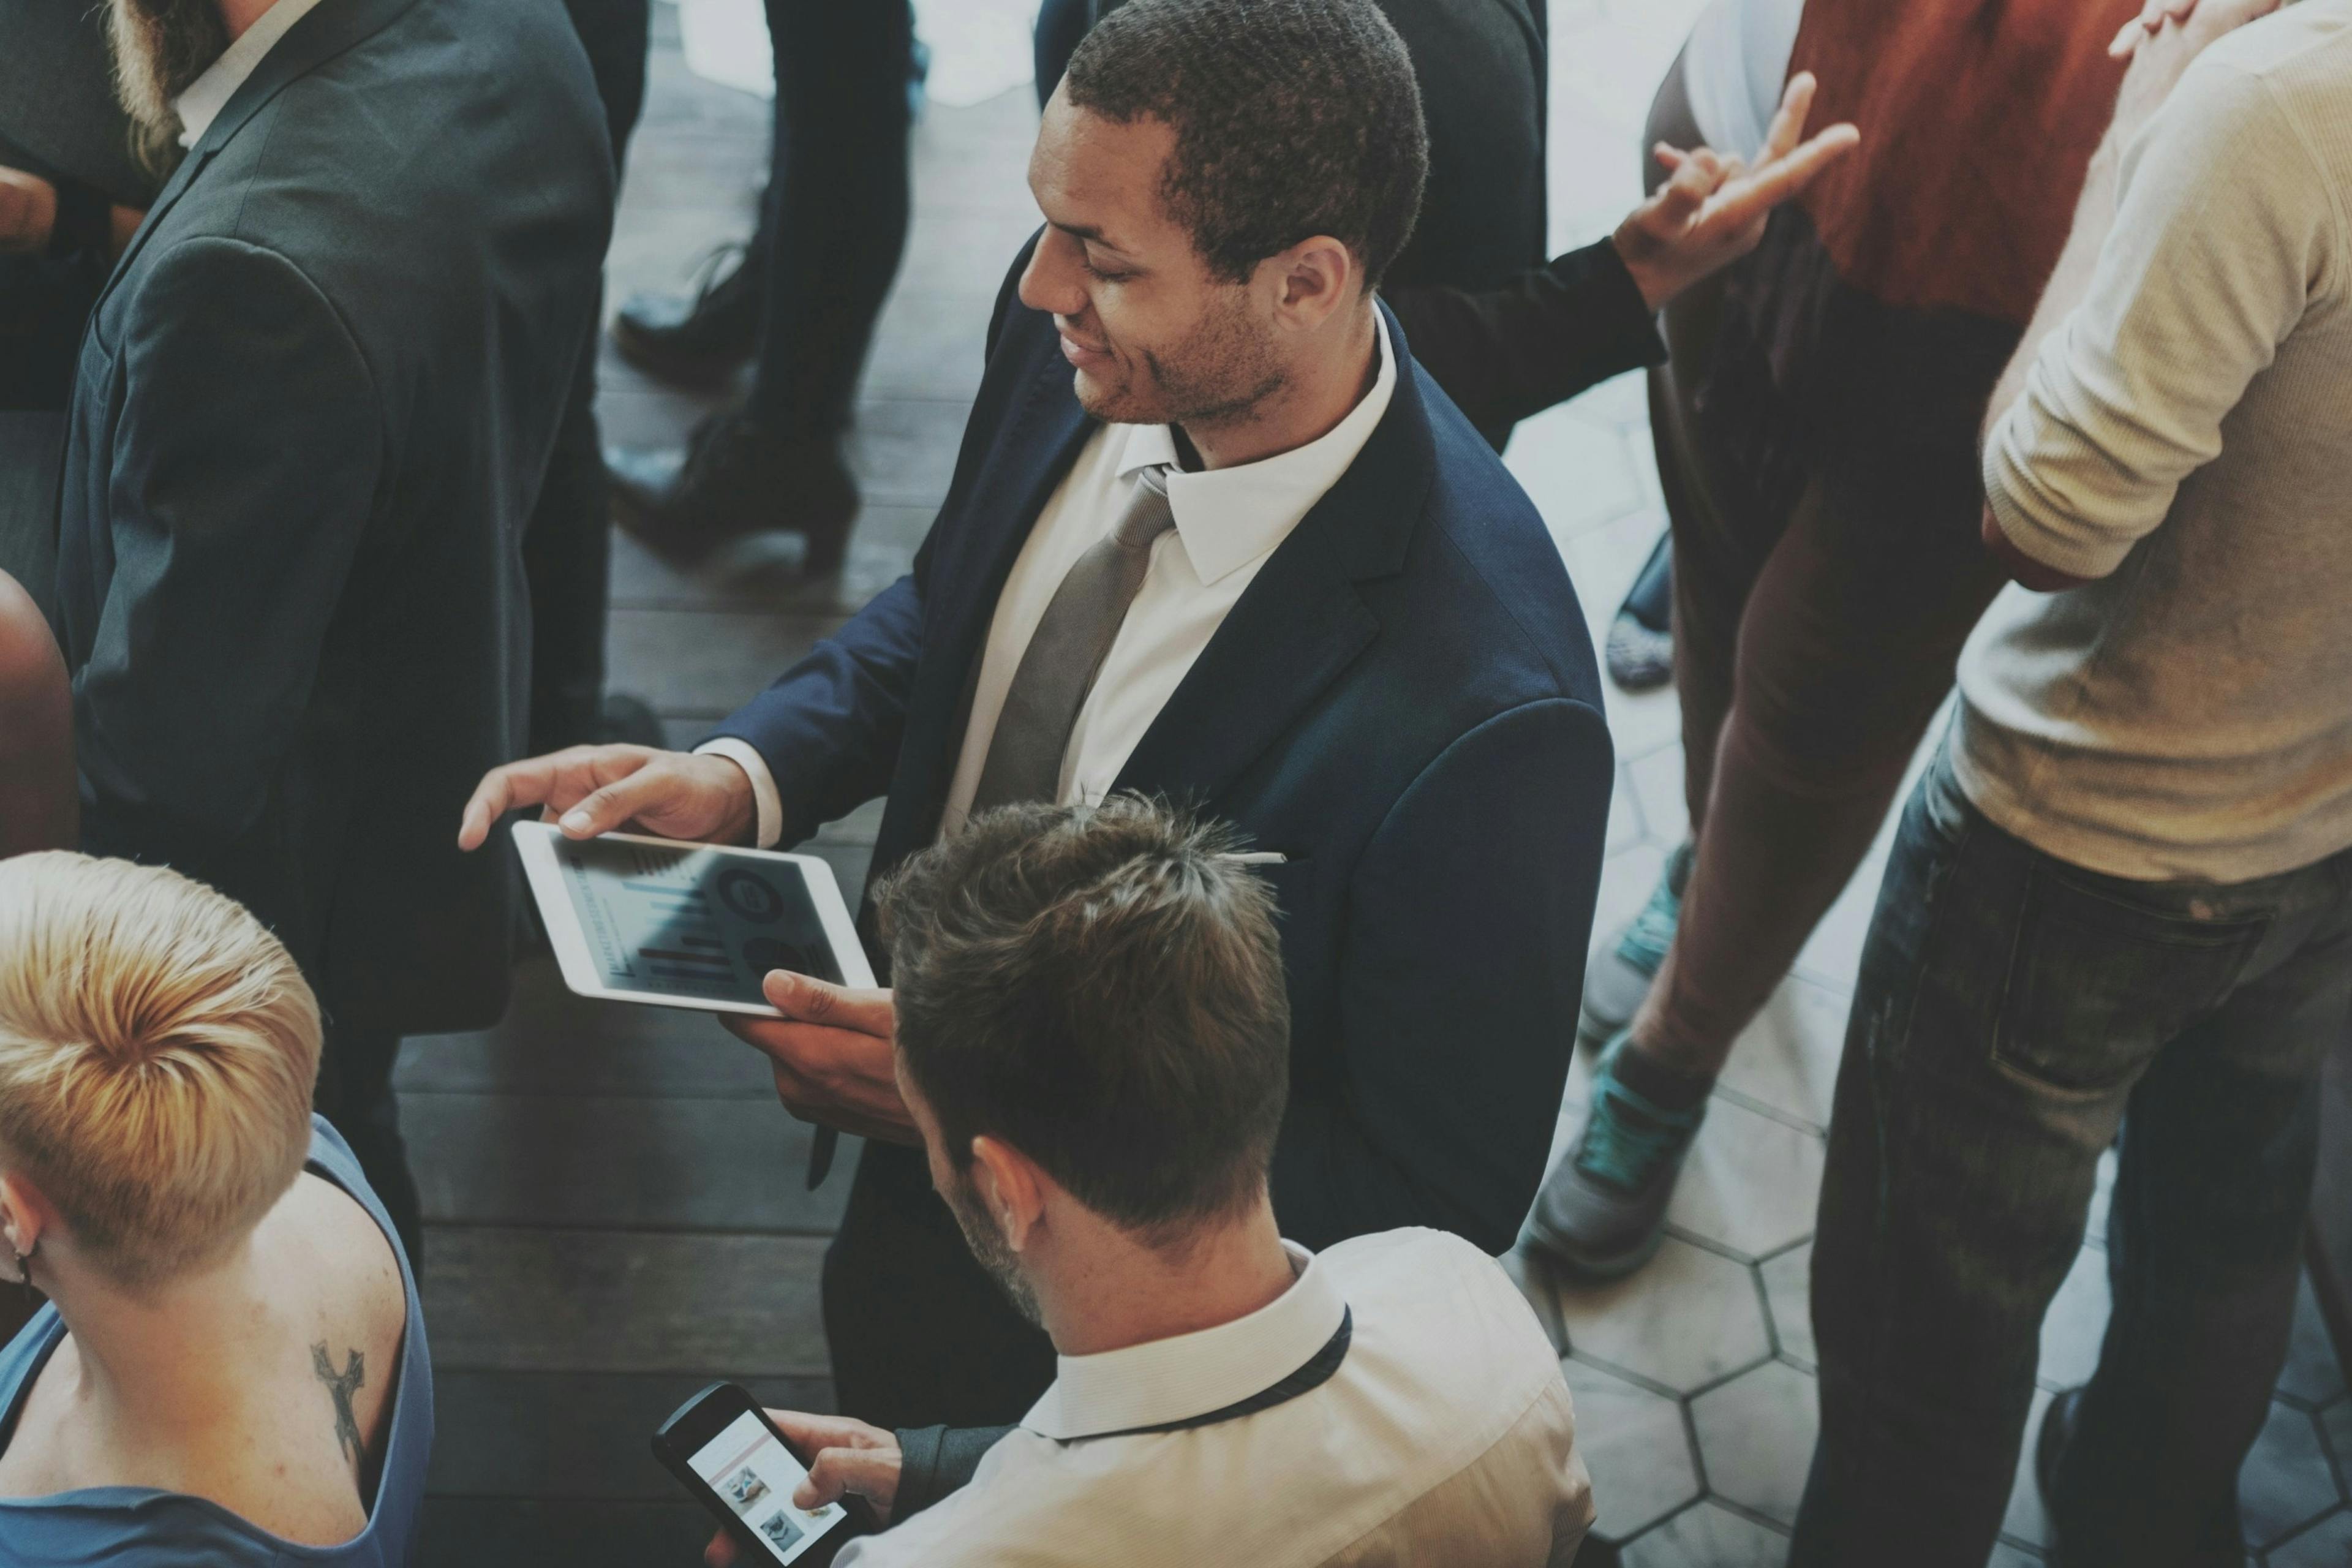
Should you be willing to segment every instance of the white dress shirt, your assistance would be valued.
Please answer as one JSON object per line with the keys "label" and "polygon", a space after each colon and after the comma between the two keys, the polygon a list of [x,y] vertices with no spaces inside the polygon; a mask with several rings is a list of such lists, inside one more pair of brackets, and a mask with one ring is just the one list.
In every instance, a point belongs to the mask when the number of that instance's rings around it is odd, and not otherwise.
{"label": "white dress shirt", "polygon": [[[944,808],[942,835],[959,832],[968,814],[1010,684],[1040,620],[1070,568],[1121,516],[1145,467],[1165,465],[1174,526],[1155,542],[1146,575],[1076,721],[1064,760],[1058,802],[1090,805],[1107,795],[1134,749],[1266,560],[1354,461],[1389,406],[1397,372],[1384,324],[1375,313],[1377,374],[1373,386],[1328,433],[1301,447],[1248,464],[1196,473],[1181,469],[1171,426],[1109,425],[1097,430],[1039,515],[1000,594],[987,636],[972,708]],[[751,777],[757,804],[757,844],[770,847],[782,835],[781,807],[772,774],[755,749],[739,740],[721,737],[699,749],[734,760]]]}
{"label": "white dress shirt", "polygon": [[312,9],[320,0],[276,0],[173,103],[183,127],[178,142],[184,148],[193,148],[268,52],[299,19]]}
{"label": "white dress shirt", "polygon": [[[1496,1261],[1451,1234],[1407,1228],[1346,1241],[1316,1256],[1287,1243],[1299,1276],[1288,1292],[1254,1314],[1213,1329],[1097,1355],[1060,1358],[1057,1380],[1018,1427],[989,1451],[969,1484],[896,1528],[851,1545],[838,1560],[843,1568],[1021,1563],[1027,1568],[1155,1568],[1226,1563],[1261,1568],[1328,1568],[1444,1563],[1448,1568],[1532,1568],[1570,1563],[1593,1516],[1589,1478],[1574,1445],[1573,1406],[1554,1352],[1528,1306]],[[1247,1415],[1172,1432],[1117,1436],[1223,1409],[1278,1384],[1325,1348],[1352,1309],[1352,1339],[1335,1373],[1306,1393]]]}

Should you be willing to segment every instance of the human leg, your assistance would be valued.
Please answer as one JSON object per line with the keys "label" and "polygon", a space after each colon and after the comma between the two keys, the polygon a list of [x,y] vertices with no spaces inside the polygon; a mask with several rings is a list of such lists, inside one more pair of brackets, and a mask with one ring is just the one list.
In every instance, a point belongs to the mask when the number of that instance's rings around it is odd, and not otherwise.
{"label": "human leg", "polygon": [[1740,621],[1733,700],[1721,726],[1705,818],[1673,948],[1632,1027],[1639,1049],[1676,1072],[1710,1080],[1862,859],[1929,723],[1948,693],[1958,650],[2002,579],[1978,540],[1979,494],[1971,450],[1958,443],[1927,449],[1845,448],[1824,460],[1767,560]]}
{"label": "human leg", "polygon": [[[1790,1561],[1800,1568],[1982,1568],[2002,1519],[2032,1394],[2042,1318],[2080,1249],[2100,1155],[2112,1142],[2133,1079],[2192,1009],[2227,993],[2236,962],[2179,965],[2162,944],[2114,943],[2095,953],[2061,939],[2076,910],[2047,879],[2045,858],[1995,828],[1964,800],[1939,762],[1907,805],[1865,946],[1838,1084],[1812,1261],[1812,1310],[1820,1370],[1821,1431]],[[2078,1020],[2046,1015],[2068,993],[2101,1001],[2106,1016],[2092,1050],[2059,1073]]]}
{"label": "human leg", "polygon": [[[593,333],[580,358],[540,496],[524,538],[521,555],[532,606],[532,681],[530,746],[535,754],[610,738],[604,727],[604,640],[609,595],[610,492],[594,410],[596,343]],[[617,170],[643,104],[648,33],[647,0],[567,0],[567,8],[585,50],[605,112]]]}
{"label": "human leg", "polygon": [[2352,1020],[2352,969],[2346,966],[2347,867],[2339,861],[2249,887],[2200,894],[2216,923],[2269,922],[2253,975],[2219,1009],[2167,1047],[2132,1091],[2107,1240],[2114,1307],[2096,1372],[2061,1436],[2048,1504],[2054,1537],[2052,1562],[2071,1568],[2125,1562],[2154,1568],[2233,1568],[2243,1560],[2237,1502],[2239,1468],[2263,1426],[2286,1352],[2317,1145],[2319,1068]]}

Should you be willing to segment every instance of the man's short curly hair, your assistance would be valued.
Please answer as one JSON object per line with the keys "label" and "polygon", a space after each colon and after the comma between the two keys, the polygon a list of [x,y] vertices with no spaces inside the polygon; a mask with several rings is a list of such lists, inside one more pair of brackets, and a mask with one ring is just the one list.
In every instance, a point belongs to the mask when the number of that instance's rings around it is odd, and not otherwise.
{"label": "man's short curly hair", "polygon": [[1072,105],[1124,124],[1147,115],[1171,125],[1177,141],[1164,174],[1161,195],[1213,275],[1236,283],[1248,278],[1258,263],[1314,235],[1328,234],[1349,247],[1362,265],[1367,290],[1376,286],[1411,237],[1427,170],[1427,141],[1414,72],[1406,47],[1372,0],[1133,0],[1107,16],[1083,40],[1069,62],[1062,87]]}

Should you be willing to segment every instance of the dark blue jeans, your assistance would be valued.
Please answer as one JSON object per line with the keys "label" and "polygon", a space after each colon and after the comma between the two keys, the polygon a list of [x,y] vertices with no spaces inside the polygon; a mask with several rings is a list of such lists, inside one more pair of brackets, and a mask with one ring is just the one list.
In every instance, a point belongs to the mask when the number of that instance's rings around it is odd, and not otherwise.
{"label": "dark blue jeans", "polygon": [[2236,1483],[2284,1359],[2316,1150],[2318,1068],[2352,1017],[2352,854],[2242,885],[2130,882],[2075,868],[2002,832],[1966,801],[1939,761],[1907,805],[1862,963],[1839,1082],[1812,1268],[1822,1427],[1790,1561],[1811,1568],[1982,1568],[2002,1519],[2034,1386],[2041,1321],[2083,1242],[2097,1160],[2121,1131],[2120,1169],[2107,1235],[2115,1312],[2048,1503],[2059,1563],[2078,1567],[2241,1564]]}

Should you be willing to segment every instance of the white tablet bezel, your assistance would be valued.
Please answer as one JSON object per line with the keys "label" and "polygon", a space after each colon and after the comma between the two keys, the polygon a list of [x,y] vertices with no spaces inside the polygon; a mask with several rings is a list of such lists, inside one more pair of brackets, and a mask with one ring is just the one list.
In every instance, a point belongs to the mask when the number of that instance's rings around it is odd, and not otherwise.
{"label": "white tablet bezel", "polygon": [[[513,824],[513,838],[568,989],[582,996],[683,1009],[771,1016],[779,1016],[766,1005],[614,988],[604,982],[565,883],[555,849],[568,839],[551,824],[526,821]],[[799,868],[845,986],[873,988],[876,979],[831,866],[817,857],[618,833],[600,836],[604,839],[677,849],[709,849],[724,857],[764,862],[788,862]]]}

